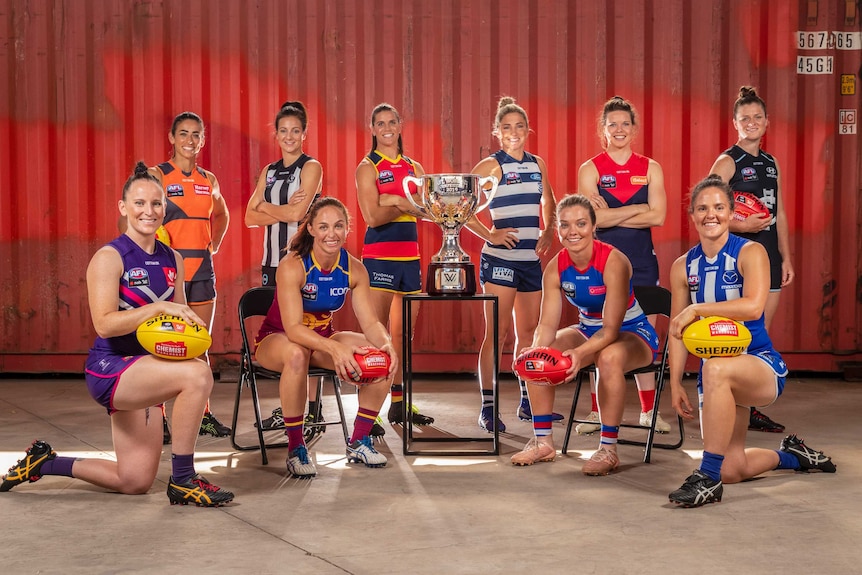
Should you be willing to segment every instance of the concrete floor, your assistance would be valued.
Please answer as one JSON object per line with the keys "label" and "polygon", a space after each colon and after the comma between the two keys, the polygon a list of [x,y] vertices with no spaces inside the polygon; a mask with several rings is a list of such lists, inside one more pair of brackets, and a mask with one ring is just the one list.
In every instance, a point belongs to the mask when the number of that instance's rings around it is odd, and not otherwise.
{"label": "concrete floor", "polygon": [[[249,573],[380,574],[539,573],[553,570],[563,573],[776,573],[780,572],[859,573],[862,502],[859,497],[862,385],[839,380],[790,378],[784,396],[766,412],[812,446],[831,455],[838,466],[838,474],[798,474],[778,470],[751,482],[726,487],[723,503],[689,510],[672,507],[666,498],[698,464],[702,446],[697,425],[688,426],[682,450],[655,450],[652,464],[644,464],[640,447],[620,446],[622,469],[609,477],[584,477],[579,469],[597,445],[597,437],[574,437],[568,456],[530,467],[513,467],[508,460],[531,436],[531,426],[512,416],[519,392],[513,379],[501,382],[502,414],[509,431],[502,436],[500,457],[402,456],[400,429],[389,426],[379,449],[390,458],[386,468],[370,469],[346,463],[340,431],[334,427],[309,447],[319,470],[315,480],[286,479],[283,449],[270,451],[270,464],[262,467],[259,452],[234,452],[228,439],[200,438],[197,450],[196,467],[215,483],[236,493],[235,503],[219,509],[170,506],[165,495],[170,453],[166,451],[154,487],[143,497],[113,494],[71,478],[47,477],[0,495],[0,515],[3,524],[0,564],[4,573]],[[89,398],[83,380],[65,379],[0,379],[0,470],[13,465],[34,438],[46,439],[61,455],[112,457],[110,426],[104,411]],[[435,416],[441,429],[463,435],[475,435],[479,395],[469,378],[418,378],[415,399],[424,412]],[[230,420],[236,384],[218,382],[213,395],[214,412],[225,422]],[[777,448],[782,435],[751,432],[749,445]],[[559,391],[556,411],[568,413],[573,385]],[[264,412],[275,406],[273,385],[262,388]],[[248,441],[254,441],[249,408],[240,419]],[[636,418],[636,396],[632,385],[626,418]],[[351,421],[356,408],[355,394],[346,394],[346,408]],[[325,413],[336,413],[331,397],[325,398]],[[557,424],[555,432],[558,449],[565,429]],[[669,421],[672,409],[665,404],[662,411]]]}

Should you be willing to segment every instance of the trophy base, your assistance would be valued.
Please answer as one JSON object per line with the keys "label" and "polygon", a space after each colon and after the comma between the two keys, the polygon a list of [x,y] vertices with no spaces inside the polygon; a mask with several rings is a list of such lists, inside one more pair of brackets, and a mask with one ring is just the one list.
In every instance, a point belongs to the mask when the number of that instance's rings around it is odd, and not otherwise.
{"label": "trophy base", "polygon": [[432,262],[428,269],[428,277],[426,281],[426,292],[433,296],[447,295],[468,296],[475,295],[476,291],[475,265],[471,262]]}

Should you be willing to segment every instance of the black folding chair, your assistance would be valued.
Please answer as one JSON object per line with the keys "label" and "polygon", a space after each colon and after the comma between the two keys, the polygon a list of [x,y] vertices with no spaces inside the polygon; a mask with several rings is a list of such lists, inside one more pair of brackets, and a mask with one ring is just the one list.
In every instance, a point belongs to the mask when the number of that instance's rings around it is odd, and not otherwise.
{"label": "black folding chair", "polygon": [[[260,450],[263,464],[268,465],[266,448],[288,447],[286,441],[266,443],[262,424],[257,383],[257,377],[278,381],[280,377],[280,373],[262,368],[253,358],[253,347],[247,331],[246,320],[256,316],[265,316],[272,304],[275,293],[275,286],[252,288],[245,292],[239,301],[238,312],[242,343],[240,371],[233,415],[231,441],[234,448],[238,450]],[[331,382],[339,413],[339,420],[306,424],[306,428],[312,427],[323,431],[327,425],[341,425],[346,444],[349,438],[341,395],[341,382],[334,371],[313,367],[308,370],[308,377],[318,377],[317,395],[318,399],[322,398],[323,381],[327,379]],[[244,387],[250,388],[258,441],[258,445],[240,445],[237,441],[237,424],[242,392]]]}
{"label": "black folding chair", "polygon": [[[652,448],[675,449],[681,447],[684,441],[684,420],[678,415],[679,440],[675,443],[660,443],[654,441],[659,410],[660,398],[668,371],[668,335],[666,329],[660,347],[660,354],[657,361],[649,365],[629,371],[625,376],[633,376],[637,374],[653,373],[656,378],[656,390],[650,426],[621,423],[620,427],[642,429],[646,429],[648,433],[646,441],[639,441],[620,438],[617,443],[645,447],[644,463],[650,462]],[[646,315],[659,315],[669,319],[671,312],[671,293],[667,289],[657,286],[634,286],[634,294]],[[589,375],[597,373],[595,366],[591,365],[580,370],[577,377],[576,386],[564,441],[561,453],[566,454],[574,423],[596,423],[583,419],[575,419],[575,412],[581,389],[584,380],[589,381]]]}

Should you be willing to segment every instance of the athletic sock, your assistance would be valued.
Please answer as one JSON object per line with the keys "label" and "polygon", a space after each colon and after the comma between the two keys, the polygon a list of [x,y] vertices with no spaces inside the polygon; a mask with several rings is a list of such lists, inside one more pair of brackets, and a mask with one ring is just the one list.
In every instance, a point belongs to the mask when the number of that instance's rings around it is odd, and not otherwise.
{"label": "athletic sock", "polygon": [[608,446],[617,444],[618,438],[619,426],[611,426],[602,424],[601,429],[600,446]]}
{"label": "athletic sock", "polygon": [[185,483],[195,475],[194,460],[194,453],[191,454],[183,455],[172,454],[171,462],[172,466],[172,477],[175,483],[180,484]]}
{"label": "athletic sock", "polygon": [[529,402],[528,390],[526,381],[519,378],[518,380],[521,394],[521,402],[525,401]]}
{"label": "athletic sock", "polygon": [[721,475],[721,467],[725,456],[704,451],[700,470],[714,481],[720,481]]}
{"label": "athletic sock", "polygon": [[403,385],[400,384],[396,385],[391,385],[391,403],[395,404],[403,400]]}
{"label": "athletic sock", "polygon": [[481,389],[482,397],[482,409],[488,408],[492,408],[494,403],[494,396],[493,389]]}
{"label": "athletic sock", "polygon": [[534,429],[534,433],[537,438],[545,437],[551,435],[552,431],[552,414],[545,414],[541,415],[533,414],[532,421]]}
{"label": "athletic sock", "polygon": [[379,412],[377,411],[359,407],[354,424],[354,430],[350,440],[351,445],[355,441],[361,439],[370,435],[370,431]]}
{"label": "athletic sock", "polygon": [[72,467],[77,458],[57,456],[55,459],[47,461],[41,466],[40,473],[42,475],[75,477],[72,473]]}
{"label": "athletic sock", "polygon": [[597,394],[595,393],[591,393],[591,411],[594,412],[598,413],[599,411],[597,400]]}
{"label": "athletic sock", "polygon": [[775,450],[779,458],[779,463],[775,469],[791,469],[796,470],[802,468],[797,457],[791,453],[778,450]]}
{"label": "athletic sock", "polygon": [[647,413],[654,408],[654,404],[656,392],[656,389],[650,390],[639,390],[638,393],[641,405],[641,409],[643,413]]}
{"label": "athletic sock", "polygon": [[304,444],[303,430],[304,418],[303,416],[297,416],[293,417],[284,417],[285,433],[288,439],[288,444],[291,451]]}

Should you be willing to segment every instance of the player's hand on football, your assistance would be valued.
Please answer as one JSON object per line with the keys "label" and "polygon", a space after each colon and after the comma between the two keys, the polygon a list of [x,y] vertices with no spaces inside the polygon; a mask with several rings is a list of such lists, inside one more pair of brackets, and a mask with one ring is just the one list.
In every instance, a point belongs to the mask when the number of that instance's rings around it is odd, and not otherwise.
{"label": "player's hand on football", "polygon": [[354,353],[365,355],[369,351],[361,347],[352,347],[333,340],[334,347],[330,353],[333,361],[335,370],[339,378],[346,381],[356,381],[360,379],[361,375],[361,369],[354,356]]}
{"label": "player's hand on football", "polygon": [[497,229],[496,227],[492,227],[488,242],[495,246],[504,246],[508,249],[514,248],[518,241],[517,228],[507,228]]}
{"label": "player's hand on football", "polygon": [[382,351],[388,355],[390,359],[390,368],[388,374],[388,378],[391,378],[396,371],[399,367],[399,359],[394,347],[391,342],[379,348]]}
{"label": "player's hand on football", "polygon": [[207,326],[206,322],[195,313],[189,305],[166,301],[161,303],[163,306],[163,313],[180,317],[188,323],[197,325],[206,328]]}
{"label": "player's hand on football", "polygon": [[570,358],[572,365],[567,371],[567,376],[563,383],[568,383],[572,381],[582,366],[583,360],[579,351],[578,348],[574,348],[563,351],[562,355]]}
{"label": "player's hand on football", "polygon": [[743,233],[757,233],[767,228],[771,223],[772,219],[771,215],[764,216],[752,215],[739,222],[739,231]]}
{"label": "player's hand on football", "polygon": [[675,317],[671,321],[669,327],[669,334],[676,339],[682,339],[682,333],[687,326],[698,318],[698,316],[691,305],[687,307]]}

